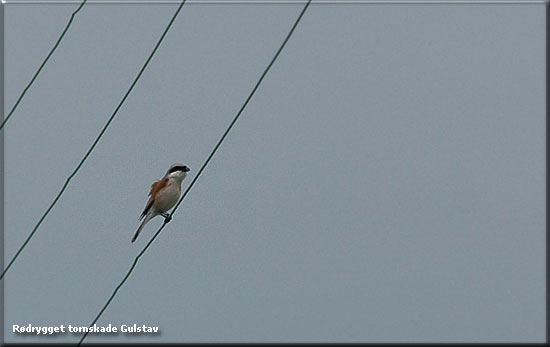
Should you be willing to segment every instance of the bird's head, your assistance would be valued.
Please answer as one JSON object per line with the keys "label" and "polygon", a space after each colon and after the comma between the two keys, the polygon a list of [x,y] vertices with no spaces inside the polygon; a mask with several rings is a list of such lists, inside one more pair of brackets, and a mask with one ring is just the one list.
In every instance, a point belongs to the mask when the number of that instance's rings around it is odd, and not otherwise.
{"label": "bird's head", "polygon": [[188,171],[189,172],[190,171],[189,167],[184,164],[178,163],[171,165],[166,174],[166,177],[176,178],[182,180],[186,177]]}

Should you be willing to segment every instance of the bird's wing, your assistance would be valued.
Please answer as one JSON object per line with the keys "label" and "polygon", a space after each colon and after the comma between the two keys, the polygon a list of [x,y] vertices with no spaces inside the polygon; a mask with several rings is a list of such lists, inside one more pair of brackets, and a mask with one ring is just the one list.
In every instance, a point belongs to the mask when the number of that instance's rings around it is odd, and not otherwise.
{"label": "bird's wing", "polygon": [[147,203],[145,208],[140,216],[139,220],[141,220],[147,213],[152,206],[153,205],[154,197],[161,189],[165,187],[168,181],[168,178],[164,178],[164,179],[156,181],[152,184],[150,190],[149,195],[149,199]]}

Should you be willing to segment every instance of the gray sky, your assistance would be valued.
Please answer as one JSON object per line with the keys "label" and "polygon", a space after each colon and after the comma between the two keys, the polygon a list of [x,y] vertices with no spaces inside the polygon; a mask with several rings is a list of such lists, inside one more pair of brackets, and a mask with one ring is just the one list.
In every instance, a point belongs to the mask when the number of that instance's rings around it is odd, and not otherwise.
{"label": "gray sky", "polygon": [[[141,260],[97,325],[145,324],[161,328],[161,335],[89,335],[86,342],[543,342],[545,337],[545,5],[313,5],[309,8],[297,30],[237,124],[166,228]],[[12,324],[44,326],[88,326],[129,268],[134,258],[161,224],[161,217],[151,221],[135,244],[130,243],[152,181],[161,177],[172,162],[186,162],[192,169],[183,186],[188,185],[262,73],[300,11],[303,4],[189,4],[184,7],[153,60],[104,137],[5,278],[5,342],[77,342],[80,335],[64,334],[53,338],[12,334]],[[80,11],[64,40],[5,128],[5,263],[10,260],[103,127],[163,31],[178,4],[89,4]],[[5,110],[9,110],[63,29],[77,4],[24,5],[12,4],[5,7]]]}

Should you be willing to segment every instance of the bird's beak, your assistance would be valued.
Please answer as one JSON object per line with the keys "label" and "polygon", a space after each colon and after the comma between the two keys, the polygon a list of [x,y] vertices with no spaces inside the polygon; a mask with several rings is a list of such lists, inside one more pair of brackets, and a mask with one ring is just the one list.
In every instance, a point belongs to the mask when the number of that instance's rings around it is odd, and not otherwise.
{"label": "bird's beak", "polygon": [[190,171],[189,167],[186,167],[184,170],[184,172],[189,172]]}

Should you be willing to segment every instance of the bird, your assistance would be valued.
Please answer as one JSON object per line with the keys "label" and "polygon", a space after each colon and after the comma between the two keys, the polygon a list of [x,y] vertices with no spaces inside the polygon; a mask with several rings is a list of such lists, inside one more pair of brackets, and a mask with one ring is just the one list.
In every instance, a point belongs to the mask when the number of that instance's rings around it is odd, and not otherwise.
{"label": "bird", "polygon": [[167,223],[171,220],[171,216],[166,212],[175,205],[179,198],[181,193],[181,184],[190,170],[190,168],[184,164],[176,163],[169,168],[163,178],[154,182],[151,186],[149,194],[149,198],[144,210],[140,215],[139,220],[143,220],[138,228],[131,241],[133,243],[137,238],[144,227],[151,219],[159,215],[163,216],[165,219],[165,223]]}

